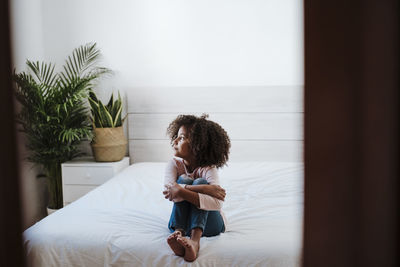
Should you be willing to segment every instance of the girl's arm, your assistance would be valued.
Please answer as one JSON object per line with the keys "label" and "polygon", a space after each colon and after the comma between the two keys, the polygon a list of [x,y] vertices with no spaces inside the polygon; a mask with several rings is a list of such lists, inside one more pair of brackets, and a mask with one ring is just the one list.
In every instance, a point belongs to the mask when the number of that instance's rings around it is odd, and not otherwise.
{"label": "girl's arm", "polygon": [[177,176],[177,168],[173,159],[172,159],[167,163],[164,175],[164,185],[166,185],[171,184],[176,182]]}
{"label": "girl's arm", "polygon": [[214,184],[210,185],[208,184],[204,184],[200,185],[186,185],[184,188],[193,192],[205,194],[218,199],[224,201],[226,194],[225,189],[224,189],[218,185]]}
{"label": "girl's arm", "polygon": [[166,185],[166,189],[163,192],[165,198],[171,201],[177,199],[185,200],[193,204],[200,209],[207,210],[220,210],[222,206],[223,201],[205,194],[194,192],[183,187],[182,187],[176,183]]}
{"label": "girl's arm", "polygon": [[[171,185],[176,183],[177,176],[178,172],[176,164],[174,159],[171,159],[167,164],[165,171],[164,178],[164,188],[166,188]],[[184,200],[184,199],[176,197],[177,198],[173,198],[169,199],[170,201],[179,202]],[[164,193],[165,196],[165,190],[163,193]]]}
{"label": "girl's arm", "polygon": [[[205,210],[220,210],[223,205],[223,200],[220,199],[214,196],[217,195],[221,195],[225,197],[225,190],[219,187],[219,179],[218,170],[214,167],[212,168],[208,168],[202,173],[200,173],[200,176],[206,179],[209,185],[201,185],[204,187],[199,189],[204,191],[202,192],[204,193],[198,192],[200,205],[199,208]],[[199,185],[194,185],[189,188],[194,188]]]}
{"label": "girl's arm", "polygon": [[166,190],[163,191],[165,198],[170,200],[171,201],[174,199],[182,199],[187,201],[191,203],[197,207],[200,208],[200,203],[199,194],[196,192],[191,191],[186,189],[175,183],[174,184],[170,184],[166,185]]}
{"label": "girl's arm", "polygon": [[222,201],[224,201],[226,193],[224,189],[219,185],[219,177],[218,170],[214,167],[210,168],[208,168],[204,170],[200,174],[200,176],[206,179],[208,183],[209,184],[193,185],[187,185],[186,188],[192,191],[197,192],[203,195],[204,196],[200,196],[200,198],[205,197],[210,198],[208,197],[216,198]]}
{"label": "girl's arm", "polygon": [[[186,200],[193,204],[197,207],[204,210],[219,210],[222,208],[223,200],[220,200],[225,197],[225,190],[218,186],[219,182],[218,172],[216,168],[211,168],[206,171],[208,172],[201,174],[209,183],[209,185],[198,185],[192,186],[186,185],[186,189],[177,184],[176,183],[177,172],[175,163],[172,159],[167,165],[165,179],[164,183],[166,188],[163,192],[165,198],[175,202]],[[217,197],[220,196],[220,199]]]}
{"label": "girl's arm", "polygon": [[[200,206],[200,202],[199,193],[205,194],[219,199],[223,201],[225,197],[225,190],[218,185],[194,185],[196,186],[189,185],[185,185],[185,187],[182,187],[175,183],[176,184],[172,184],[166,185],[166,190],[163,191],[163,193],[168,200],[179,199],[185,200],[193,204],[199,208]],[[211,196],[215,194],[217,196]]]}

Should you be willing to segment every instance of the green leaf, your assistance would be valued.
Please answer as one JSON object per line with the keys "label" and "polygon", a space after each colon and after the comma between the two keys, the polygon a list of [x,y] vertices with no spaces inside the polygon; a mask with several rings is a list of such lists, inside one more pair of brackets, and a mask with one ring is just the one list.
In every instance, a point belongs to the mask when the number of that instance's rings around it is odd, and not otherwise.
{"label": "green leaf", "polygon": [[102,121],[103,127],[114,127],[112,126],[113,122],[113,118],[112,117],[106,108],[103,103],[99,102],[101,118],[103,119]]}
{"label": "green leaf", "polygon": [[108,110],[112,110],[112,107],[114,103],[113,96],[113,94],[112,94],[110,99],[106,107],[107,107]]}
{"label": "green leaf", "polygon": [[115,117],[114,118],[113,127],[117,127],[121,126],[121,119],[122,107],[121,105]]}
{"label": "green leaf", "polygon": [[[118,94],[118,99],[115,100],[113,94],[111,96],[106,106],[99,100],[97,98],[94,92],[89,92],[89,101],[91,108],[92,120],[96,127],[118,127],[122,125],[121,112],[122,114],[122,102],[119,91]],[[111,121],[110,119],[111,116]]]}
{"label": "green leaf", "polygon": [[100,53],[95,44],[89,44],[79,47],[73,51],[72,55],[67,56],[61,72],[55,72],[55,65],[50,63],[27,60],[28,72],[14,73],[13,78],[15,85],[15,97],[21,103],[21,108],[15,120],[19,123],[19,130],[23,131],[27,138],[27,147],[30,152],[28,159],[34,163],[49,167],[51,162],[62,162],[81,154],[78,148],[79,142],[85,138],[92,138],[92,125],[84,102],[95,81],[101,76],[111,72],[107,69],[97,66]]}

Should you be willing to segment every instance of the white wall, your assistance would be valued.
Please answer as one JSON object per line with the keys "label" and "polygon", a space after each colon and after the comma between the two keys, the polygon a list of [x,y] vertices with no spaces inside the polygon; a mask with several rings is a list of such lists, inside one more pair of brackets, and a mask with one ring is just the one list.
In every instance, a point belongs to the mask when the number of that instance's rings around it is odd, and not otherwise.
{"label": "white wall", "polygon": [[[42,9],[41,0],[14,0],[10,2],[11,36],[13,55],[13,64],[17,71],[25,70],[25,65],[26,59],[42,60],[44,57],[43,29],[42,20]],[[20,167],[20,171],[23,212],[23,227],[26,228],[42,218],[45,214],[45,207],[43,206],[45,185],[43,179],[36,179],[36,171],[31,164],[25,161],[27,155],[27,151],[25,147],[25,139],[22,133],[18,133],[17,137]]]}
{"label": "white wall", "polygon": [[138,86],[229,86],[303,85],[303,75],[302,0],[296,0],[116,0],[112,1],[104,0],[43,0],[44,49],[46,58],[53,60],[62,60],[73,48],[90,41],[96,41],[104,54],[107,65],[118,73],[118,86],[126,88]]}
{"label": "white wall", "polygon": [[42,23],[42,0],[14,0],[10,1],[11,25],[12,29],[11,34],[13,54],[13,61],[14,65],[18,71],[25,69],[25,65],[26,59],[42,60],[44,56],[44,39],[43,31],[45,30]]}

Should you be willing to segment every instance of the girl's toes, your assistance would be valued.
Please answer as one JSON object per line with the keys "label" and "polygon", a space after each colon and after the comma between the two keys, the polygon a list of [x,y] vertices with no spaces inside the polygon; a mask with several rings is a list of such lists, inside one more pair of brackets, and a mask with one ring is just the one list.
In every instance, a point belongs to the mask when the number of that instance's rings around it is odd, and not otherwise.
{"label": "girl's toes", "polygon": [[171,235],[175,238],[181,236],[181,232],[177,231],[176,231]]}
{"label": "girl's toes", "polygon": [[178,236],[177,240],[179,243],[185,247],[189,246],[188,245],[188,243],[187,243],[185,238],[179,237]]}

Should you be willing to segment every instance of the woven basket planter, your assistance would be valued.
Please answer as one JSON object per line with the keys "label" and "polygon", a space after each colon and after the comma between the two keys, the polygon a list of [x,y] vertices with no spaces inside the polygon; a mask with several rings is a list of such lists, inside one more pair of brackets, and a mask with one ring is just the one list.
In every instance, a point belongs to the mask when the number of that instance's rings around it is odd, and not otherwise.
{"label": "woven basket planter", "polygon": [[123,127],[118,127],[114,128],[94,128],[94,134],[95,136],[91,144],[92,149],[95,160],[99,162],[111,162],[118,161],[122,160],[126,153],[127,140],[125,136],[123,131]]}

